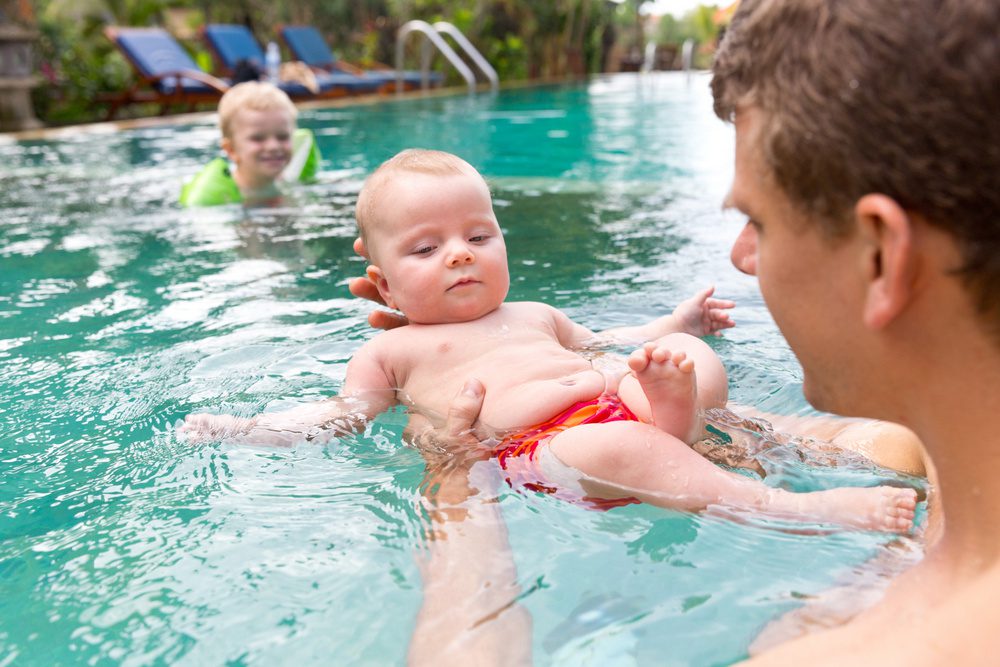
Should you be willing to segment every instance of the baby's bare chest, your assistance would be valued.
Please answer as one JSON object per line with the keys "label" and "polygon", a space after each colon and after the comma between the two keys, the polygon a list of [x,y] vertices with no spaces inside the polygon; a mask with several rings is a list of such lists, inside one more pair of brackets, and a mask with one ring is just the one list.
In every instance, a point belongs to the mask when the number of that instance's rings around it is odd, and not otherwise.
{"label": "baby's bare chest", "polygon": [[554,337],[536,329],[479,331],[456,328],[455,332],[432,330],[433,335],[418,335],[389,351],[396,387],[403,402],[443,413],[468,379],[475,378],[486,387],[486,409],[522,385],[544,381],[556,381],[592,369],[591,363],[576,353],[562,347]]}

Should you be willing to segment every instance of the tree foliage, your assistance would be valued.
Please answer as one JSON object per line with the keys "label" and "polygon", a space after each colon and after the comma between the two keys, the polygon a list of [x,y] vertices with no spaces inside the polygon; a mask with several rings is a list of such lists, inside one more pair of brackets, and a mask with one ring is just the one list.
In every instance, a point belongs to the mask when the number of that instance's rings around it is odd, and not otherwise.
{"label": "tree foliage", "polygon": [[707,66],[706,57],[710,57],[710,51],[720,36],[720,27],[716,20],[715,15],[718,10],[715,6],[700,5],[686,13],[680,20],[670,15],[661,18],[656,33],[655,40],[658,46],[675,50],[689,39],[699,46],[699,52],[696,56],[696,66]]}
{"label": "tree foliage", "polygon": [[[38,114],[49,121],[90,119],[100,115],[100,94],[123,89],[130,84],[132,72],[102,32],[110,24],[136,26],[158,25],[173,29],[198,62],[210,69],[211,61],[193,31],[191,39],[178,33],[170,21],[183,9],[195,23],[239,23],[249,26],[263,44],[276,38],[275,27],[281,24],[305,24],[317,27],[340,58],[366,65],[375,62],[394,63],[397,31],[407,20],[420,19],[432,23],[441,20],[453,23],[471,40],[495,68],[502,80],[583,75],[617,67],[614,54],[635,46],[641,50],[644,40],[639,9],[646,0],[410,0],[303,0],[292,3],[270,0],[233,0],[223,3],[206,0],[34,0],[41,40],[38,50],[41,70],[55,84],[36,92]],[[408,39],[406,67],[416,67],[418,38]],[[456,82],[457,74],[442,67]]]}

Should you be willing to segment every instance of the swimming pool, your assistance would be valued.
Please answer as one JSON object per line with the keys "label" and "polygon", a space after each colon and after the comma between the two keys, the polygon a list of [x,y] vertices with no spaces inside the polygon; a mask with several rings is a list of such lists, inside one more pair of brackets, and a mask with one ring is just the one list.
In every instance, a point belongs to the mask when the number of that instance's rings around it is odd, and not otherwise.
{"label": "swimming pool", "polygon": [[[743,221],[719,209],[731,175],[732,132],[712,115],[706,76],[603,77],[581,85],[507,90],[496,96],[426,98],[304,112],[299,124],[315,130],[326,162],[324,181],[296,192],[288,208],[246,214],[236,207],[184,212],[175,203],[180,182],[213,155],[217,132],[210,120],[118,132],[73,133],[60,140],[0,143],[0,423],[4,424],[0,448],[0,664],[401,664],[422,597],[415,555],[425,539],[417,500],[424,467],[418,453],[402,443],[403,414],[384,415],[365,434],[283,450],[183,443],[174,433],[175,422],[188,412],[208,410],[247,415],[324,397],[338,390],[349,354],[368,336],[367,305],[349,297],[344,283],[364,266],[352,253],[353,202],[365,174],[402,147],[419,146],[458,152],[490,179],[507,239],[512,275],[511,298],[546,300],[595,330],[652,318],[708,283],[738,302],[736,328],[712,343],[730,371],[733,399],[775,412],[806,413],[797,364],[764,309],[754,281],[731,269],[727,250]],[[627,664],[718,665],[740,659],[763,623],[824,588],[884,548],[885,536],[850,533],[805,536],[636,505],[599,514],[546,497],[503,492],[500,498],[522,589],[521,603],[533,616],[533,653],[537,665]],[[870,484],[880,472],[866,467],[812,468],[779,450],[771,457],[769,482],[813,489],[850,480]]]}

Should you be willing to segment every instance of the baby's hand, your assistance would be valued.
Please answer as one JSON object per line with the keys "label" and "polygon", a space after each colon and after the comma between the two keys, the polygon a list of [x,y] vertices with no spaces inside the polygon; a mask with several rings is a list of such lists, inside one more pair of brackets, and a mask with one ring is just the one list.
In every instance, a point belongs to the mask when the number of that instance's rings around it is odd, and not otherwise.
{"label": "baby's hand", "polygon": [[722,329],[734,327],[735,325],[728,311],[735,306],[735,301],[711,298],[715,288],[712,286],[697,293],[692,297],[680,303],[672,313],[682,332],[701,337],[710,335],[719,336]]}
{"label": "baby's hand", "polygon": [[178,432],[184,435],[188,441],[194,442],[217,441],[239,435],[247,434],[256,424],[256,419],[251,419],[236,417],[229,415],[216,415],[204,413],[197,413],[186,416],[183,424],[178,428]]}

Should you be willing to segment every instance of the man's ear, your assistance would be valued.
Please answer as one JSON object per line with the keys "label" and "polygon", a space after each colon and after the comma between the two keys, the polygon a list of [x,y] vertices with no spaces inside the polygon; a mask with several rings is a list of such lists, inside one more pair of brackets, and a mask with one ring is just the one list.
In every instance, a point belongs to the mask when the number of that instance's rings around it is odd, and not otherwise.
{"label": "man's ear", "polygon": [[380,267],[373,265],[369,265],[366,270],[367,277],[374,283],[377,288],[379,293],[387,306],[396,310],[396,306],[392,298],[389,286]]}
{"label": "man's ear", "polygon": [[914,219],[893,199],[883,194],[869,194],[860,198],[855,206],[855,219],[865,247],[864,268],[866,275],[866,296],[863,315],[865,325],[876,330],[889,325],[908,305],[912,296],[917,265],[914,248]]}

